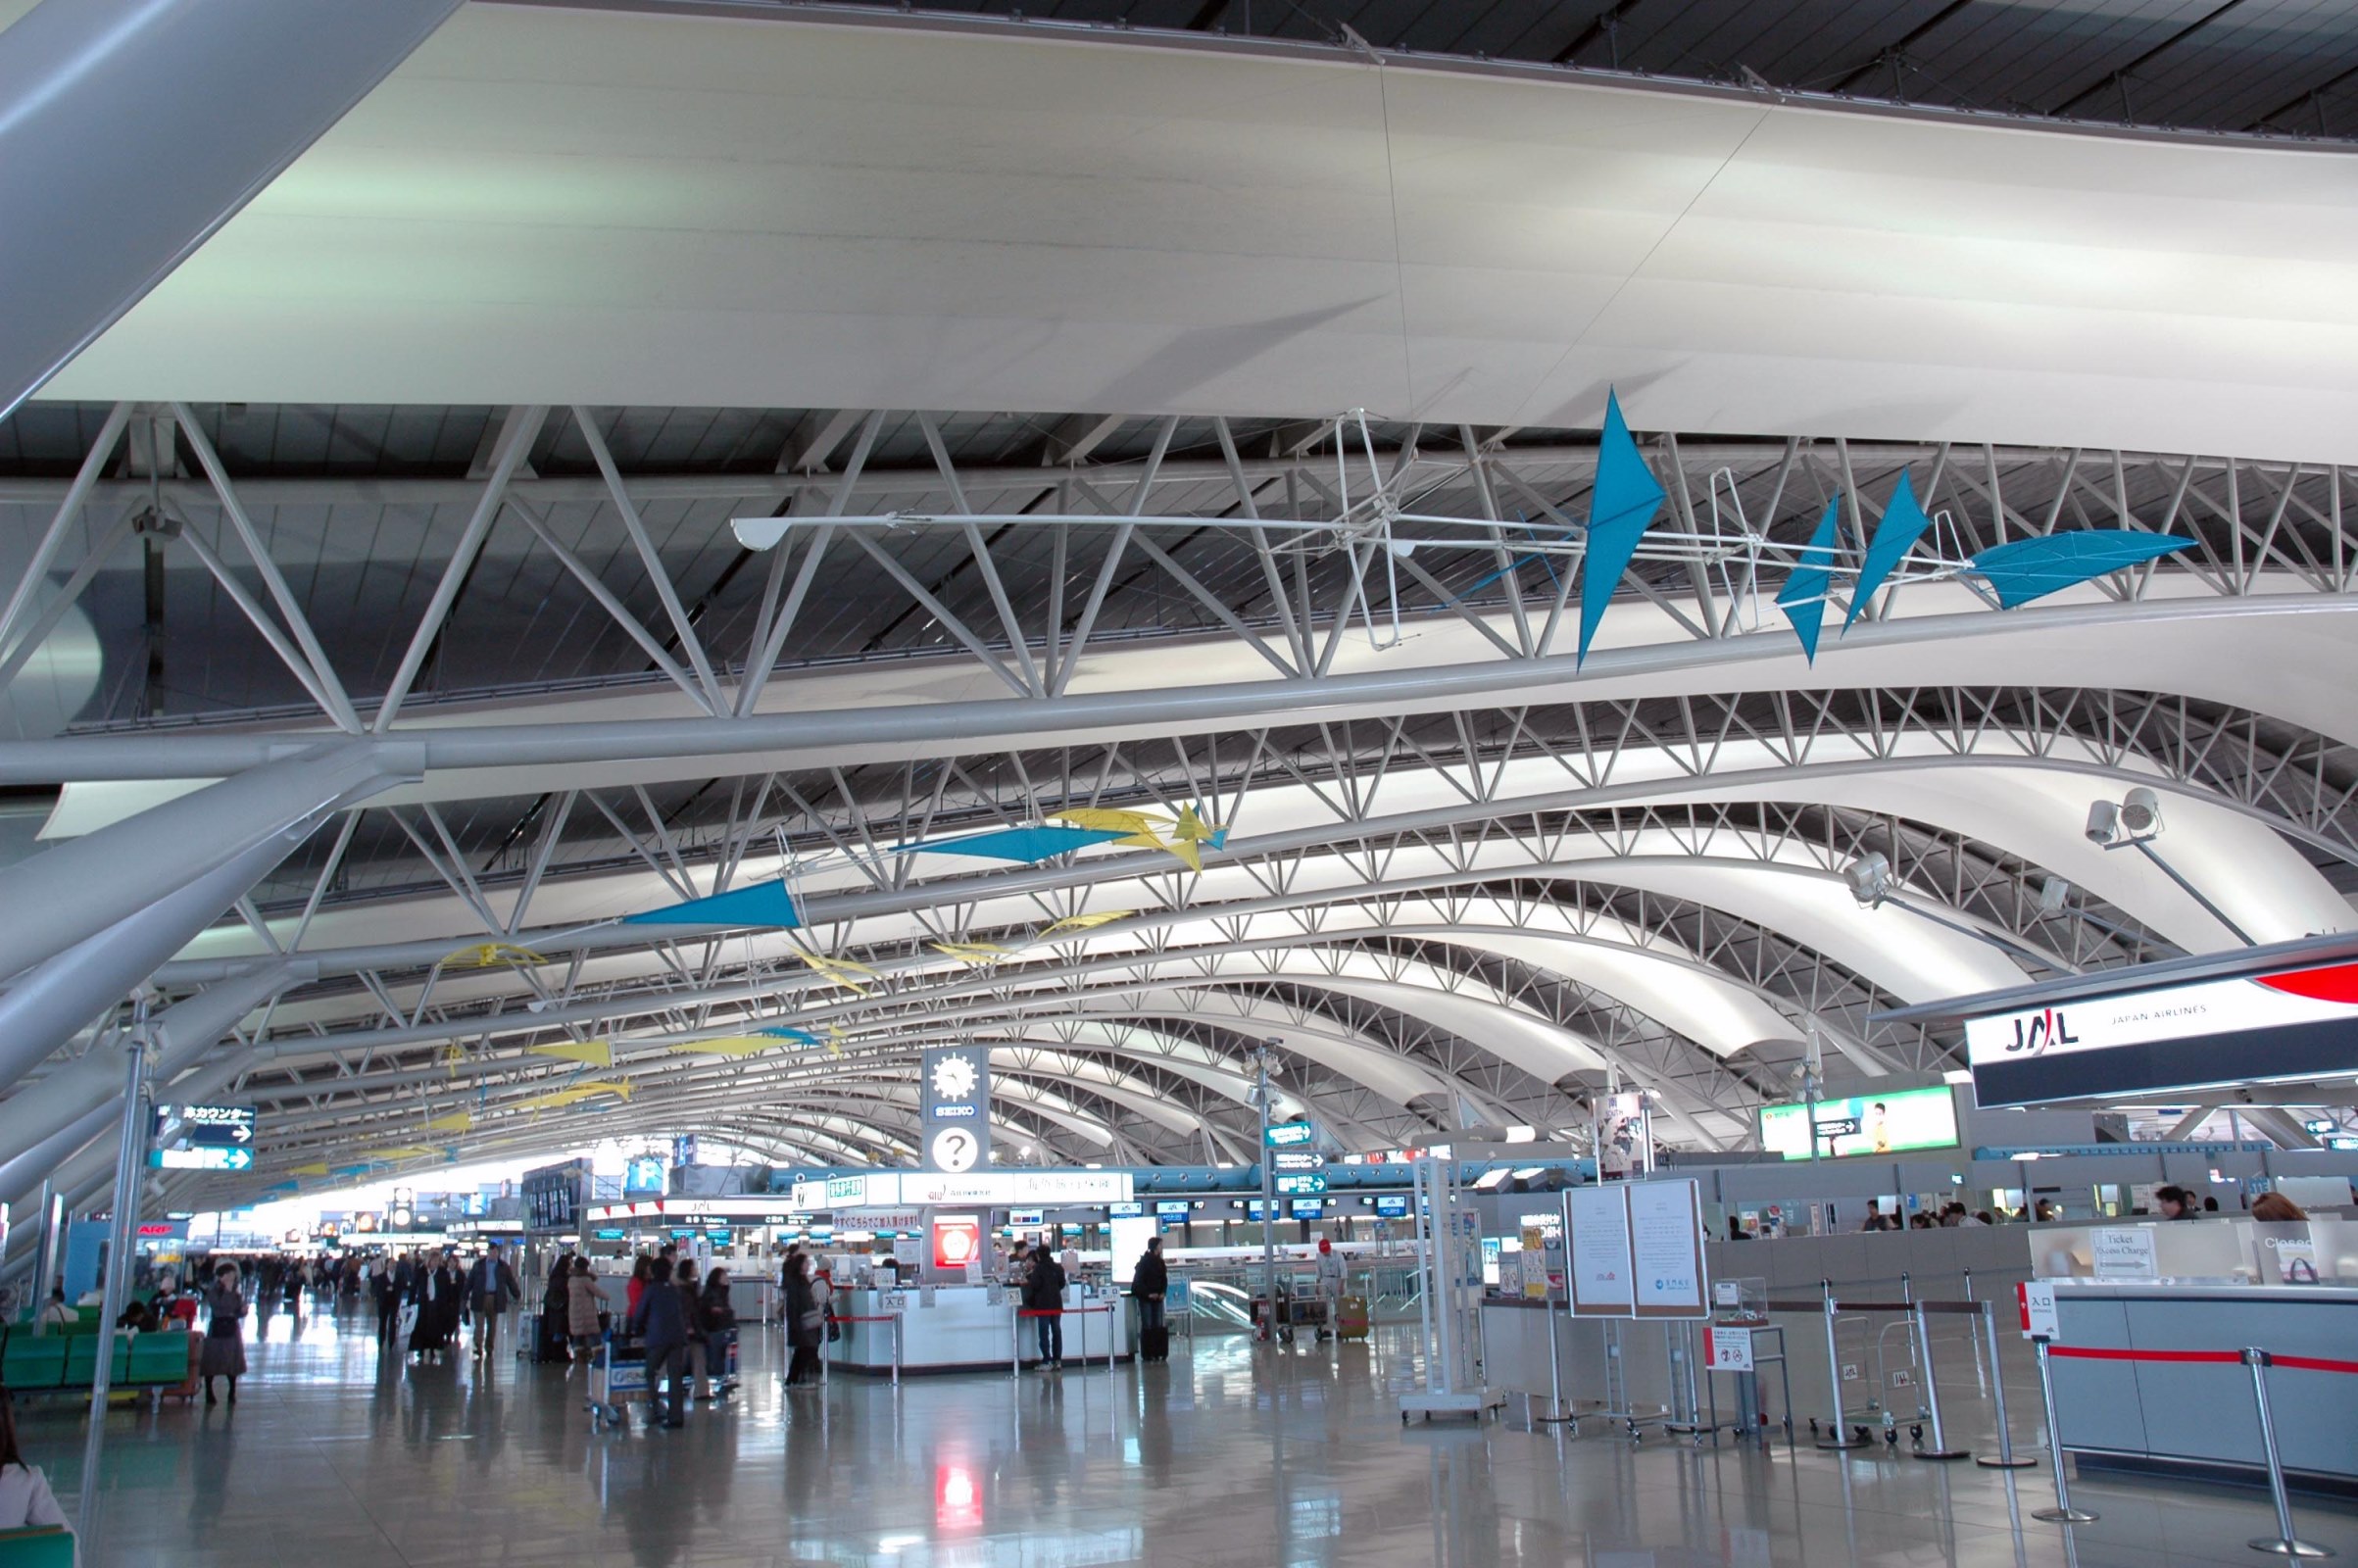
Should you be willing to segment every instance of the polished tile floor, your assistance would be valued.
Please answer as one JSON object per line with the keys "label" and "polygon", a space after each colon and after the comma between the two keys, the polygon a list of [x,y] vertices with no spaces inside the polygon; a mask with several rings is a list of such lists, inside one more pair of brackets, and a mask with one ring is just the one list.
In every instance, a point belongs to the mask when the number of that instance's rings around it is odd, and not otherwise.
{"label": "polished tile floor", "polygon": [[[1653,1435],[1636,1448],[1589,1425],[1578,1438],[1504,1421],[1402,1430],[1392,1399],[1415,1372],[1404,1333],[1381,1330],[1374,1346],[1256,1351],[1238,1338],[1207,1339],[1160,1368],[913,1380],[903,1389],[843,1378],[819,1395],[782,1392],[767,1337],[749,1328],[743,1397],[691,1412],[685,1431],[591,1432],[581,1377],[502,1357],[494,1367],[380,1365],[368,1324],[306,1316],[295,1334],[275,1318],[235,1407],[120,1411],[111,1416],[84,1563],[374,1568],[378,1565],[681,1565],[685,1568],[1083,1568],[1087,1565],[1589,1565],[1593,1568],[1764,1568],[1775,1565],[2252,1565],[2270,1561],[2245,1547],[2273,1519],[2263,1497],[2242,1492],[2088,1479],[2076,1492],[2103,1519],[2069,1531],[2028,1517],[2053,1499],[2044,1470],[2014,1475],[1885,1456],[1702,1448]],[[83,1443],[81,1412],[55,1398],[26,1406],[23,1434],[71,1512],[77,1504]],[[2301,1501],[2301,1533],[2358,1559],[2358,1513]]]}

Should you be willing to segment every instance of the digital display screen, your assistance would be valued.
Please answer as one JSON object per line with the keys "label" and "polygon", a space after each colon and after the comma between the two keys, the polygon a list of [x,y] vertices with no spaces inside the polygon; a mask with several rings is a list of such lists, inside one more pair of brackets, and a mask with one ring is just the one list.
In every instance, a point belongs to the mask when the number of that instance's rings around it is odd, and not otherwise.
{"label": "digital display screen", "polygon": [[1405,1195],[1378,1195],[1374,1200],[1376,1213],[1379,1217],[1392,1218],[1408,1217],[1410,1199]]}
{"label": "digital display screen", "polygon": [[1119,1201],[1108,1204],[1107,1209],[1108,1218],[1133,1218],[1142,1217],[1145,1213],[1145,1204],[1139,1201]]}
{"label": "digital display screen", "polygon": [[1158,1217],[1171,1218],[1186,1218],[1191,1214],[1192,1206],[1189,1200],[1183,1200],[1155,1201],[1154,1212]]}
{"label": "digital display screen", "polygon": [[1812,1112],[1814,1108],[1815,1152],[1819,1157],[1845,1157],[1953,1148],[1959,1138],[1952,1089],[1945,1085],[1816,1102],[1815,1105],[1791,1104],[1762,1107],[1761,1146],[1788,1160],[1808,1160],[1812,1154]]}
{"label": "digital display screen", "polygon": [[1311,1219],[1323,1217],[1326,1205],[1323,1199],[1292,1200],[1291,1204],[1291,1214],[1295,1219]]}

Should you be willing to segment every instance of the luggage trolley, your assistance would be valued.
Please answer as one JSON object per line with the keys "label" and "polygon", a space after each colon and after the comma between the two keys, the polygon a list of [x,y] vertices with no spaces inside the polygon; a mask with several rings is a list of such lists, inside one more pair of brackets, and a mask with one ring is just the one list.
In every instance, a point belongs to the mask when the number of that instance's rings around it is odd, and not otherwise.
{"label": "luggage trolley", "polygon": [[586,1404],[594,1433],[610,1425],[627,1428],[628,1414],[625,1398],[633,1396],[644,1396],[648,1389],[647,1366],[643,1348],[621,1344],[610,1331],[592,1355],[589,1374],[589,1396]]}

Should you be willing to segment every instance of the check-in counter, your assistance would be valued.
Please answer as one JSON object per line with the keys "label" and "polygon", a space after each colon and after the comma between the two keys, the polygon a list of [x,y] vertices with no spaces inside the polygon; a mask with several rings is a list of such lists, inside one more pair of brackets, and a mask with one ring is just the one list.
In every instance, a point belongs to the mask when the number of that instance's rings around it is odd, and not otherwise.
{"label": "check-in counter", "polygon": [[[823,1354],[831,1369],[889,1375],[894,1368],[898,1337],[900,1369],[907,1374],[966,1371],[1007,1372],[1018,1352],[1026,1364],[1038,1356],[1037,1330],[1033,1318],[1018,1318],[1016,1293],[1000,1287],[977,1285],[837,1291],[830,1307],[839,1320],[839,1337],[827,1344]],[[1066,1362],[1103,1361],[1111,1347],[1120,1360],[1128,1357],[1121,1301],[1089,1298],[1083,1286],[1068,1287],[1061,1334]]]}
{"label": "check-in counter", "polygon": [[[2237,1351],[2257,1348],[2274,1355],[2350,1364],[2358,1354],[2358,1289],[2344,1286],[2201,1286],[2059,1280],[2055,1284],[2058,1347],[2071,1349],[2133,1351]],[[2242,1364],[2058,1356],[2051,1361],[2056,1430],[2065,1447],[2082,1452],[2085,1462],[2187,1462],[2258,1473],[2262,1448],[2251,1372]],[[2268,1369],[2269,1393],[2283,1463],[2288,1475],[2342,1486],[2358,1484],[2358,1375],[2282,1365]]]}

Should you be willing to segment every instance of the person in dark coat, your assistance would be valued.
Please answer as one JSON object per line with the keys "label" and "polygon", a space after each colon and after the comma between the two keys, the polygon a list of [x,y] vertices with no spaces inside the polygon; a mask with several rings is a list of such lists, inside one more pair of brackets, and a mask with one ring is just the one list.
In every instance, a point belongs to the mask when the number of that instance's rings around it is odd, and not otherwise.
{"label": "person in dark coat", "polygon": [[[645,1348],[649,1423],[675,1429],[683,1426],[687,1388],[686,1367],[693,1302],[677,1282],[650,1280],[642,1291],[637,1305],[629,1313],[627,1322],[630,1333],[641,1340]],[[667,1375],[669,1382],[669,1411],[667,1417],[661,1415],[662,1386]]]}
{"label": "person in dark coat", "polygon": [[200,1353],[199,1371],[205,1382],[207,1405],[217,1403],[213,1379],[224,1376],[228,1381],[228,1402],[236,1403],[236,1380],[248,1370],[242,1338],[242,1321],[248,1306],[239,1287],[239,1274],[235,1264],[224,1262],[216,1270],[214,1286],[208,1298],[209,1325]]}
{"label": "person in dark coat", "polygon": [[368,1278],[370,1295],[377,1320],[376,1338],[380,1352],[392,1343],[400,1298],[391,1259],[380,1259],[371,1264]]}
{"label": "person in dark coat", "polygon": [[1062,1348],[1061,1317],[1066,1277],[1064,1267],[1044,1245],[1037,1250],[1023,1295],[1025,1308],[1036,1315],[1042,1371],[1061,1371]]}
{"label": "person in dark coat", "polygon": [[458,1325],[463,1281],[448,1260],[439,1260],[418,1270],[412,1300],[418,1309],[417,1323],[410,1337],[408,1348],[413,1355],[430,1355],[438,1359],[449,1349]]}
{"label": "person in dark coat", "polygon": [[1162,1237],[1150,1239],[1147,1250],[1134,1266],[1131,1294],[1137,1304],[1138,1322],[1142,1331],[1150,1332],[1165,1327],[1165,1306],[1168,1289],[1168,1271],[1162,1252]]}
{"label": "person in dark coat", "polygon": [[725,1267],[715,1267],[707,1278],[700,1298],[701,1321],[707,1337],[706,1362],[712,1388],[699,1387],[698,1398],[712,1398],[714,1390],[726,1394],[736,1381],[728,1374],[728,1354],[737,1340],[738,1320],[731,1298],[729,1274]]}
{"label": "person in dark coat", "polygon": [[793,1352],[786,1381],[788,1388],[814,1387],[820,1380],[820,1351],[825,1335],[824,1309],[818,1302],[813,1285],[814,1259],[811,1254],[797,1251],[788,1254],[785,1287],[785,1308],[788,1341]]}
{"label": "person in dark coat", "polygon": [[499,1246],[495,1242],[474,1265],[467,1280],[468,1302],[472,1316],[471,1355],[478,1360],[488,1359],[496,1354],[498,1323],[511,1304],[522,1296],[520,1284]]}

